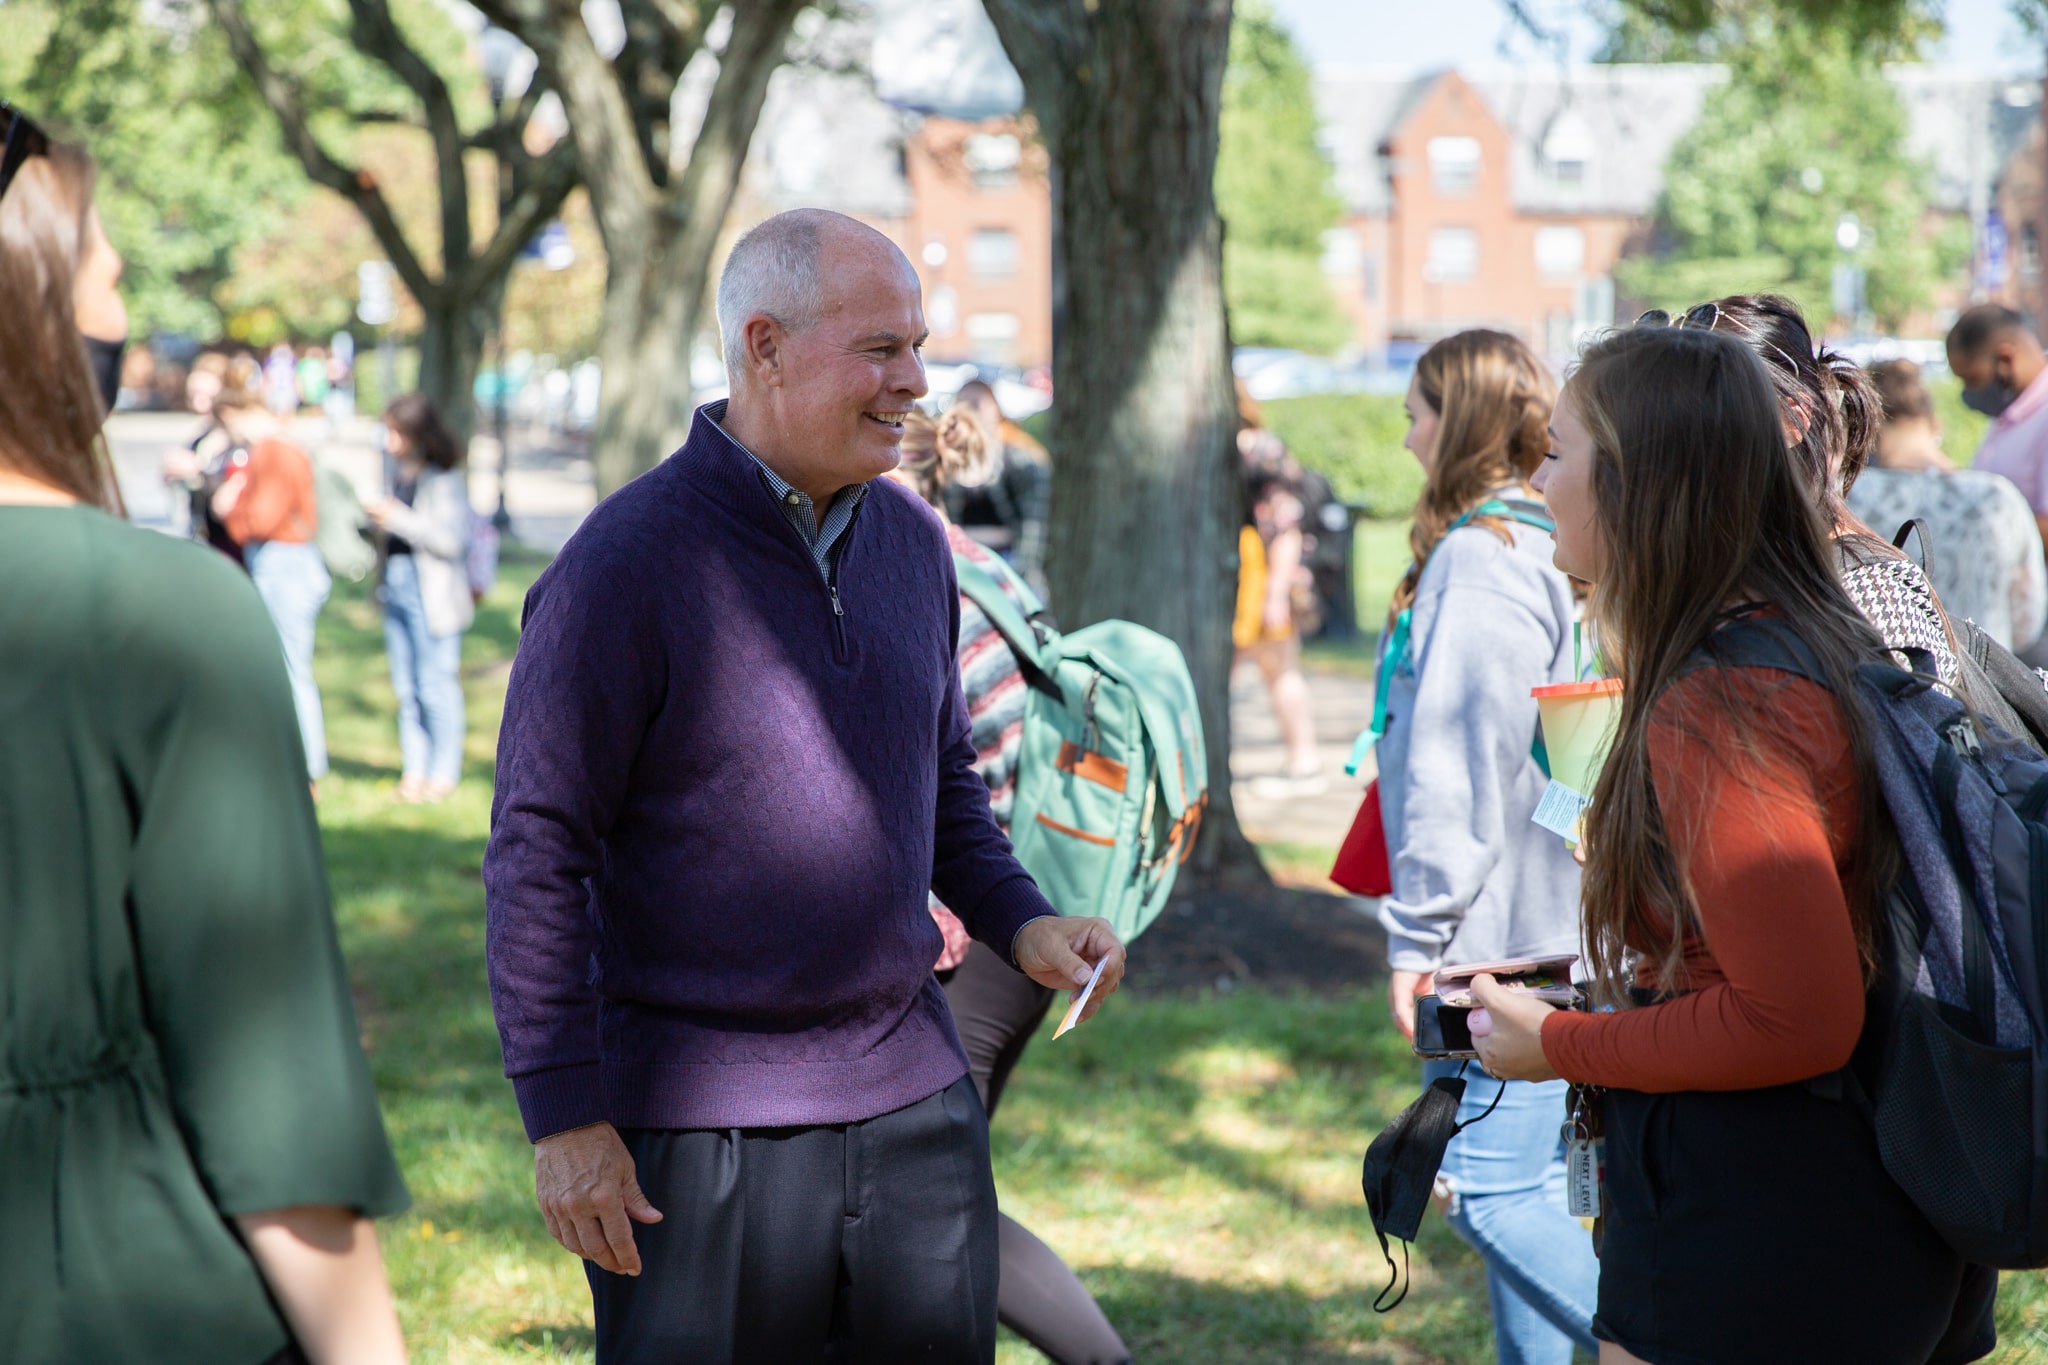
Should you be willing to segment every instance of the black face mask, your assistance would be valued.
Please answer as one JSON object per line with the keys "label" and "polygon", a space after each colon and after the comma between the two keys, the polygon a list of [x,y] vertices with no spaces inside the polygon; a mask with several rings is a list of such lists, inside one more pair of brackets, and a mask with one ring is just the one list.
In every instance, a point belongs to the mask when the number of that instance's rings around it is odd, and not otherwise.
{"label": "black face mask", "polygon": [[[1390,1282],[1374,1301],[1375,1312],[1391,1312],[1409,1291],[1402,1272],[1395,1269],[1388,1245],[1389,1236],[1404,1243],[1404,1262],[1427,1209],[1448,1142],[1464,1127],[1455,1120],[1467,1084],[1462,1075],[1438,1078],[1373,1140],[1364,1158],[1362,1184],[1368,1210],[1390,1271]],[[1492,1104],[1471,1122],[1487,1117],[1500,1100],[1498,1093]],[[1399,1283],[1400,1294],[1385,1302]]]}
{"label": "black face mask", "polygon": [[121,364],[127,339],[107,340],[81,335],[96,384],[103,401],[103,413],[111,413],[118,398]]}
{"label": "black face mask", "polygon": [[2018,398],[2019,390],[2011,384],[1995,382],[1985,386],[1963,389],[1961,399],[1966,406],[1988,417],[1997,418]]}

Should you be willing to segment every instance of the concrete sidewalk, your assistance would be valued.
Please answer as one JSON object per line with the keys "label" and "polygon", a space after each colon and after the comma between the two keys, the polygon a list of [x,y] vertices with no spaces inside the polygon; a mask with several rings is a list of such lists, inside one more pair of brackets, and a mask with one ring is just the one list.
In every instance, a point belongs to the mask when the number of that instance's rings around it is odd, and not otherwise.
{"label": "concrete sidewalk", "polygon": [[1257,667],[1245,662],[1232,674],[1232,796],[1239,821],[1252,840],[1322,847],[1335,851],[1349,827],[1372,771],[1370,760],[1355,779],[1342,771],[1356,737],[1371,719],[1373,688],[1371,678],[1350,672],[1306,670],[1324,773],[1322,790],[1284,796],[1259,794],[1257,779],[1281,774],[1286,761],[1279,730]]}

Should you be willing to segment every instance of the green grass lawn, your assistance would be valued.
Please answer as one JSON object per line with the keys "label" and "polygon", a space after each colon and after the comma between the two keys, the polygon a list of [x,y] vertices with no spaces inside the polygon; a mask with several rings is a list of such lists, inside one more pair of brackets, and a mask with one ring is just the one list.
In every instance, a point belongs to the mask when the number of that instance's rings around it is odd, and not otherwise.
{"label": "green grass lawn", "polygon": [[[1070,1259],[1144,1362],[1480,1362],[1492,1359],[1482,1267],[1438,1219],[1427,1221],[1414,1260],[1415,1291],[1392,1317],[1376,1317],[1369,1305],[1386,1276],[1359,1197],[1358,1166],[1366,1142],[1414,1093],[1415,1065],[1386,1021],[1376,987],[1345,996],[1120,997],[1086,1028],[1055,1044],[1042,1037],[1010,1086],[992,1135],[997,1181],[1006,1208]],[[323,617],[318,664],[335,764],[321,791],[321,815],[341,926],[388,1123],[416,1201],[412,1213],[384,1225],[385,1246],[416,1363],[590,1360],[589,1304],[579,1264],[550,1241],[532,1204],[530,1155],[500,1063],[485,982],[480,864],[488,822],[488,776],[520,596],[538,565],[511,564],[464,645],[471,724],[469,779],[450,802],[429,809],[396,804],[397,742],[376,610],[362,589],[341,589]],[[2032,1360],[2025,1341],[2048,1341],[2048,1306],[2038,1277],[2008,1277],[2005,1361]],[[1009,1337],[998,1359],[1010,1365],[1041,1358]],[[1310,854],[1278,846],[1268,856],[1281,868]]]}

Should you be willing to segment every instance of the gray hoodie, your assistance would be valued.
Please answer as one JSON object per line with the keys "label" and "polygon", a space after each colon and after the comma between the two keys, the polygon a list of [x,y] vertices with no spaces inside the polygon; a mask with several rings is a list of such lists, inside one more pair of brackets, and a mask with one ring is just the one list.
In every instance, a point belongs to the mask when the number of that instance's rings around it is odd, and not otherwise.
{"label": "gray hoodie", "polygon": [[1512,522],[1513,548],[1485,526],[1464,526],[1444,537],[1424,570],[1412,611],[1409,648],[1392,676],[1386,732],[1375,747],[1394,891],[1380,902],[1378,917],[1389,933],[1389,964],[1396,970],[1431,971],[1443,965],[1580,951],[1580,875],[1565,841],[1530,820],[1548,782],[1530,752],[1538,721],[1532,686],[1573,681],[1575,610],[1569,580],[1551,564],[1553,540],[1540,529]]}

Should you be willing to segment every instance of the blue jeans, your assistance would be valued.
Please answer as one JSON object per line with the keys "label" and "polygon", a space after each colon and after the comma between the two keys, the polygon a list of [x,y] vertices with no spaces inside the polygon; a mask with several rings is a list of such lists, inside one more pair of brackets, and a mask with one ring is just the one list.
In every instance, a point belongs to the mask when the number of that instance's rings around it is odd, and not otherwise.
{"label": "blue jeans", "polygon": [[244,563],[279,634],[305,750],[309,778],[317,782],[328,770],[321,697],[311,669],[317,618],[331,590],[331,579],[317,548],[311,544],[268,541],[245,546]]}
{"label": "blue jeans", "polygon": [[[1500,1103],[1489,1116],[1452,1139],[1439,1174],[1454,1192],[1448,1222],[1487,1264],[1497,1355],[1501,1365],[1569,1365],[1574,1347],[1598,1355],[1590,1324],[1597,1304],[1598,1264],[1584,1226],[1567,1212],[1561,1127],[1566,1117],[1566,1082],[1507,1082],[1505,1091],[1474,1062],[1465,1069],[1467,1089],[1458,1114],[1460,1123],[1472,1121],[1500,1094]],[[1457,1060],[1425,1062],[1423,1084],[1459,1073]]]}
{"label": "blue jeans", "polygon": [[429,633],[414,556],[402,553],[387,559],[381,595],[385,610],[385,634],[391,679],[398,705],[403,774],[453,785],[460,779],[465,737],[464,697],[459,673],[462,632],[438,635]]}

